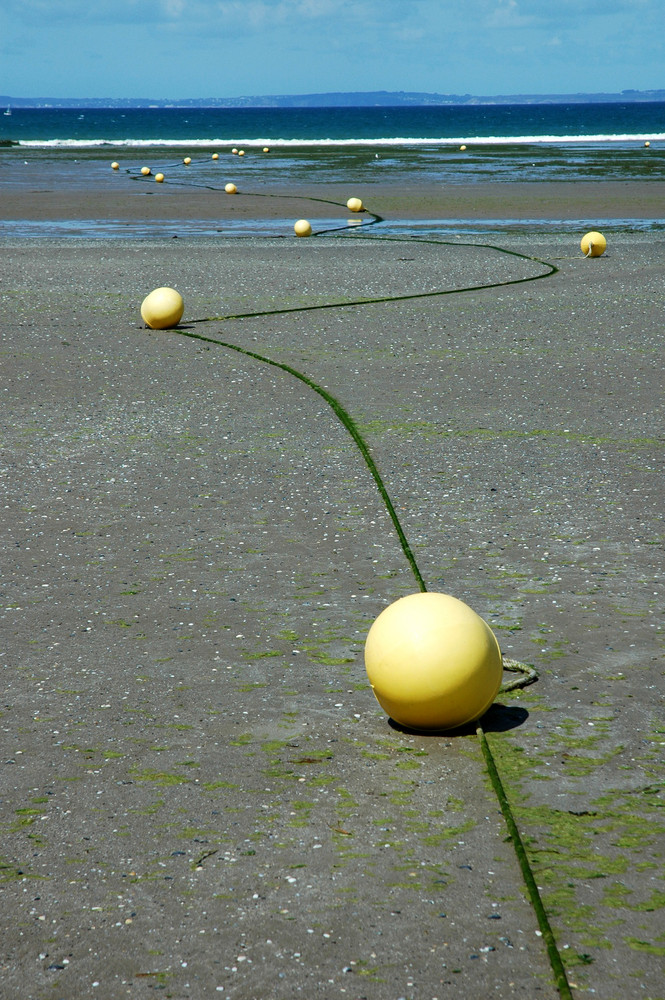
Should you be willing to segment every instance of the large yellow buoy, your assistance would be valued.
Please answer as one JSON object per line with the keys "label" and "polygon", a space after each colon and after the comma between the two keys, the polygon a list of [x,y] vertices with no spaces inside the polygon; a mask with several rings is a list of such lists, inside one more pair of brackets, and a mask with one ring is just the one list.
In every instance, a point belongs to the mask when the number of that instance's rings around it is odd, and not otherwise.
{"label": "large yellow buoy", "polygon": [[215,151],[212,155],[212,159],[214,160],[218,160],[219,158],[219,154],[216,152]]}
{"label": "large yellow buoy", "polygon": [[393,720],[407,727],[420,730],[442,730],[455,728],[479,719],[493,703],[502,682],[502,657],[496,637],[486,622],[461,600],[442,593],[425,592],[412,594],[396,601],[381,612],[369,630],[365,647],[365,665],[372,688],[379,703]]}
{"label": "large yellow buoy", "polygon": [[584,236],[581,241],[581,247],[582,251],[586,257],[597,257],[602,255],[605,251],[607,243],[605,237],[600,233],[595,231],[591,231]]}
{"label": "large yellow buoy", "polygon": [[230,182],[225,185],[225,192],[228,194],[233,194],[237,193],[237,188],[235,184]]}
{"label": "large yellow buoy", "polygon": [[151,170],[149,167],[145,166],[141,168],[141,174],[145,176],[149,176],[151,174]]}
{"label": "large yellow buoy", "polygon": [[119,168],[119,163],[115,161],[113,163],[112,161],[111,168],[114,170],[118,170]]}
{"label": "large yellow buoy", "polygon": [[349,210],[353,212],[362,212],[364,209],[364,207],[361,199],[356,197],[352,197],[347,200],[346,206]]}
{"label": "large yellow buoy", "polygon": [[191,157],[188,156],[183,159],[183,163],[186,165],[190,165],[192,161],[191,162]]}
{"label": "large yellow buoy", "polygon": [[141,307],[141,315],[147,326],[153,329],[166,329],[176,326],[182,317],[184,310],[184,301],[181,295],[175,289],[168,287],[159,287],[151,292],[143,301]]}
{"label": "large yellow buoy", "polygon": [[155,175],[155,181],[158,183],[163,183],[165,178],[164,174],[160,172]]}
{"label": "large yellow buoy", "polygon": [[309,221],[305,219],[299,219],[294,225],[294,230],[297,237],[309,237],[312,233],[312,227]]}

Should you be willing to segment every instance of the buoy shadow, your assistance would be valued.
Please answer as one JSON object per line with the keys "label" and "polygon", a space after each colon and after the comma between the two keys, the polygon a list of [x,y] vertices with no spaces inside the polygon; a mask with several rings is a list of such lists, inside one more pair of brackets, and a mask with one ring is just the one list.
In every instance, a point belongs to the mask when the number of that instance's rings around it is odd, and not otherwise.
{"label": "buoy shadow", "polygon": [[499,703],[494,703],[478,722],[475,721],[453,729],[429,730],[422,730],[405,726],[389,717],[388,724],[392,729],[410,735],[439,737],[443,736],[450,737],[475,735],[478,723],[486,733],[497,732],[506,732],[519,727],[529,718],[528,710],[520,706],[505,706]]}

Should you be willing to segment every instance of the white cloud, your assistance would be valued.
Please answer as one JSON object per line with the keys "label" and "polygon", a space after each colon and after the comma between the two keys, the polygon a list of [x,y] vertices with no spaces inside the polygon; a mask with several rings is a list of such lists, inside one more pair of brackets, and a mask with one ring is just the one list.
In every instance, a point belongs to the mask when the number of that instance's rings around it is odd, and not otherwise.
{"label": "white cloud", "polygon": [[159,0],[159,6],[168,17],[177,17],[190,23],[218,22],[220,18],[226,21],[236,21],[250,24],[256,28],[305,20],[317,20],[337,17],[342,14],[346,17],[359,18],[369,5],[362,3],[354,3],[349,0],[215,0],[211,3],[204,0]]}
{"label": "white cloud", "polygon": [[486,25],[491,28],[519,28],[527,26],[533,22],[533,17],[521,14],[517,0],[499,0],[498,4],[490,13],[486,20]]}
{"label": "white cloud", "polygon": [[186,6],[186,0],[162,0],[162,4],[165,14],[170,18],[178,18],[184,13]]}
{"label": "white cloud", "polygon": [[[576,80],[571,83],[571,67],[602,60],[605,76],[594,81],[597,89],[661,87],[664,61],[663,0],[519,0],[393,0],[93,0],[0,0],[0,90],[43,94],[72,92],[110,95],[119,92],[174,96],[174,86],[182,94],[299,93],[341,89],[374,89],[488,93],[581,89]],[[166,71],[186,55],[189,69],[185,78]]]}

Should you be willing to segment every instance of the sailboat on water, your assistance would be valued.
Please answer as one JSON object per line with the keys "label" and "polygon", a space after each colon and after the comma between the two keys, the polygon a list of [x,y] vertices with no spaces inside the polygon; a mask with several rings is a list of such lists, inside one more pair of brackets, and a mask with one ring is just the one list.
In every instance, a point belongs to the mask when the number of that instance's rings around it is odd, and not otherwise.
{"label": "sailboat on water", "polygon": [[12,111],[10,106],[8,106],[5,111],[4,114],[4,116],[10,116],[12,115]]}

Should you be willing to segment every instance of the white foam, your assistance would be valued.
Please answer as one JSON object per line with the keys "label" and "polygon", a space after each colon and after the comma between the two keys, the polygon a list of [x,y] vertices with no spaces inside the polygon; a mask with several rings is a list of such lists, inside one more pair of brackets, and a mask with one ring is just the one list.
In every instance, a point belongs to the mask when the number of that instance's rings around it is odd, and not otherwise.
{"label": "white foam", "polygon": [[121,148],[188,148],[251,147],[292,148],[350,147],[368,146],[373,147],[453,146],[467,144],[467,148],[476,146],[543,145],[590,144],[597,145],[619,143],[627,144],[665,141],[665,133],[626,134],[493,136],[425,137],[412,137],[333,139],[329,138],[311,139],[259,138],[211,139],[202,138],[190,139],[75,139],[19,140],[18,145],[22,148],[67,148],[78,149],[102,147]]}

